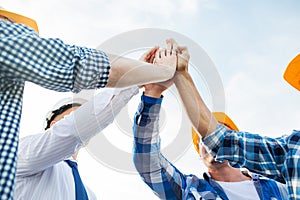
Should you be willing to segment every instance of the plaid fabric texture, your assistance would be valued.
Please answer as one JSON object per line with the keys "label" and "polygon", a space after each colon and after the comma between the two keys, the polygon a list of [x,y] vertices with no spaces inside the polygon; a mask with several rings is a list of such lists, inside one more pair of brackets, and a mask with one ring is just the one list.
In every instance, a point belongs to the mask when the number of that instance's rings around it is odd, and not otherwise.
{"label": "plaid fabric texture", "polygon": [[211,154],[219,161],[226,160],[230,161],[231,165],[239,167],[245,167],[250,170],[283,183],[287,183],[289,199],[300,199],[300,159],[299,161],[300,153],[300,131],[294,130],[292,134],[288,136],[284,136],[277,138],[263,137],[259,135],[242,132],[238,132],[226,129],[224,126],[220,125],[214,133],[203,139],[203,142]]}
{"label": "plaid fabric texture", "polygon": [[69,91],[78,92],[82,89],[88,89],[104,87],[107,82],[109,73],[110,65],[108,57],[103,52],[92,49],[67,45],[58,39],[43,39],[33,30],[24,25],[7,22],[0,20],[0,200],[13,199],[13,192],[16,167],[16,160],[18,145],[18,135],[22,106],[22,97],[25,81],[29,81],[49,89],[57,91]]}
{"label": "plaid fabric texture", "polygon": [[160,199],[176,200],[179,199],[201,199],[199,198],[208,199],[215,199],[220,198],[213,188],[208,182],[203,179],[200,179],[193,175],[184,175],[161,154],[160,148],[159,125],[159,114],[161,106],[162,98],[157,99],[142,95],[142,100],[136,113],[134,120],[134,163],[136,168],[143,180],[153,191]]}
{"label": "plaid fabric texture", "polygon": [[[176,200],[179,199],[189,200],[202,199],[228,199],[228,198],[221,186],[216,182],[206,173],[204,173],[204,178],[199,178],[193,174],[189,175],[184,175],[163,156],[160,148],[159,125],[159,115],[161,106],[162,98],[152,98],[143,95],[134,119],[134,125],[133,129],[134,133],[134,164],[142,179],[153,191],[160,199]],[[261,199],[286,199],[286,188],[284,184],[277,183],[273,180],[268,179],[256,175],[253,181],[255,187]]]}

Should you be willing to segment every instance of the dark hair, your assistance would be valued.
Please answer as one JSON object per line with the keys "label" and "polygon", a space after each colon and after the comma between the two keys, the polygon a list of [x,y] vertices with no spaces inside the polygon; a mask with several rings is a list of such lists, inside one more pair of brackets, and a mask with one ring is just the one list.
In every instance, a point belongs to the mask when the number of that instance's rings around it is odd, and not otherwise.
{"label": "dark hair", "polygon": [[68,103],[70,104],[66,104],[57,109],[53,111],[51,111],[51,112],[47,118],[46,119],[47,124],[45,128],[45,130],[46,130],[51,127],[50,126],[51,123],[56,117],[64,112],[69,109],[73,107],[78,107],[82,105],[79,103]]}

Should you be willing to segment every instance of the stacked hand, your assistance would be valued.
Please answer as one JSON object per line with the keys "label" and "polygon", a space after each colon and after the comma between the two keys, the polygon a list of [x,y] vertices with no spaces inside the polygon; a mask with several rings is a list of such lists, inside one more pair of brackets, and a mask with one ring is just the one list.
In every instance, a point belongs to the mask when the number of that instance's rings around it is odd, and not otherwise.
{"label": "stacked hand", "polygon": [[177,53],[177,65],[176,70],[179,71],[188,71],[188,65],[190,57],[187,47],[179,46],[178,45],[174,39],[168,39],[166,40],[167,46],[167,48],[171,50],[172,51],[176,51]]}
{"label": "stacked hand", "polygon": [[[141,60],[145,62],[152,63],[159,65],[168,66],[175,66],[176,64],[177,58],[176,53],[175,51],[171,51],[167,49],[161,49],[158,47],[154,47],[143,55],[140,59]],[[170,81],[166,81],[158,83],[153,83],[144,85],[145,91],[145,95],[158,98],[161,96],[162,92],[168,88],[173,84],[173,80],[168,80]]]}
{"label": "stacked hand", "polygon": [[[140,60],[145,62],[152,63],[165,66],[172,66],[176,65],[176,70],[179,72],[188,70],[188,64],[190,56],[186,47],[178,46],[175,40],[171,39],[167,39],[169,40],[166,40],[167,47],[163,49],[158,48],[160,47],[155,47],[150,50],[143,55],[140,59]],[[151,96],[154,97],[160,97],[162,92],[168,88],[173,84],[173,80],[171,78],[171,80],[163,82],[144,85],[145,91],[145,95]]]}

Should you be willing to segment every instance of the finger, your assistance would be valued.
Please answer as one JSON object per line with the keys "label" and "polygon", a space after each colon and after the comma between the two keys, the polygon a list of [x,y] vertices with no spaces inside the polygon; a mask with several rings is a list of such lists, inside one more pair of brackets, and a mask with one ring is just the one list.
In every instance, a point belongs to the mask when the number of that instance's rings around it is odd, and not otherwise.
{"label": "finger", "polygon": [[175,55],[176,56],[177,55],[177,51],[173,49],[170,53],[171,55]]}
{"label": "finger", "polygon": [[167,51],[168,51],[165,47],[161,52],[162,56],[165,57],[169,54],[168,53]]}
{"label": "finger", "polygon": [[171,50],[167,49],[166,50],[166,56],[170,56],[171,54]]}
{"label": "finger", "polygon": [[176,53],[177,53],[178,49],[178,45],[175,41],[174,39],[173,41],[173,48]]}
{"label": "finger", "polygon": [[155,54],[155,58],[156,60],[160,59],[160,50],[159,50],[158,51],[157,50]]}
{"label": "finger", "polygon": [[179,51],[181,53],[185,51],[185,52],[189,51],[187,49],[187,47],[183,46],[178,46],[177,48]]}
{"label": "finger", "polygon": [[156,52],[158,52],[160,47],[158,46],[154,48],[152,52],[150,57],[149,58],[149,62],[152,63],[153,63],[155,56]]}
{"label": "finger", "polygon": [[167,50],[172,51],[173,47],[173,43],[168,39],[166,40],[167,48],[166,46]]}
{"label": "finger", "polygon": [[152,54],[149,60],[149,63],[154,63],[155,55],[156,54]]}
{"label": "finger", "polygon": [[187,59],[191,58],[190,57],[187,47],[180,47],[181,55],[182,55]]}
{"label": "finger", "polygon": [[167,57],[168,56],[176,55],[176,51],[174,49],[170,50],[168,49],[166,53]]}
{"label": "finger", "polygon": [[169,38],[171,39],[167,39],[167,44],[171,45],[172,47],[171,51],[172,50],[178,51],[177,50],[178,44],[177,43],[173,38]]}
{"label": "finger", "polygon": [[157,46],[155,47],[154,47],[148,51],[146,52],[141,56],[140,60],[147,62],[148,62],[151,56],[151,55],[155,54],[155,52],[160,48]]}
{"label": "finger", "polygon": [[153,54],[161,47],[157,46],[154,46],[156,47],[153,47],[150,51],[151,54]]}
{"label": "finger", "polygon": [[153,48],[148,52],[147,57],[147,58],[149,61],[152,56],[153,55],[154,55],[159,48],[158,46],[157,46]]}

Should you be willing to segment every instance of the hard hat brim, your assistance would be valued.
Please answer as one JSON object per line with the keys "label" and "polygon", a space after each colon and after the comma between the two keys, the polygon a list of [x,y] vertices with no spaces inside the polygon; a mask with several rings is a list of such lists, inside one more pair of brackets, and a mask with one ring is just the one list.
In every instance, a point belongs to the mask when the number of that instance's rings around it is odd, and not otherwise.
{"label": "hard hat brim", "polygon": [[300,54],[298,54],[289,64],[286,69],[283,77],[288,83],[299,91],[300,91]]}
{"label": "hard hat brim", "polygon": [[17,23],[26,25],[30,27],[36,31],[37,32],[39,32],[38,27],[36,21],[30,18],[20,15],[16,13],[11,12],[6,10],[0,9],[0,15],[3,16],[4,16],[14,21],[14,23]]}
{"label": "hard hat brim", "polygon": [[[227,115],[223,112],[215,112],[211,113],[213,114],[217,121],[221,124],[222,124],[228,128],[232,130],[234,130],[239,131],[238,127],[235,124],[228,115]],[[192,130],[192,139],[194,146],[199,155],[200,151],[199,146],[199,142],[200,138],[198,133],[193,127]]]}

